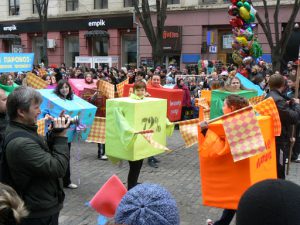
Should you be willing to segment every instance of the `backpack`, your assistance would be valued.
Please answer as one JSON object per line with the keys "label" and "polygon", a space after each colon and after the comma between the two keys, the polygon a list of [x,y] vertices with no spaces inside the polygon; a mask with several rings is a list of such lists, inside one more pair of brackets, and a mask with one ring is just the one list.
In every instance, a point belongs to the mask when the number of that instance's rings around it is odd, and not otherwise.
{"label": "backpack", "polygon": [[43,148],[44,144],[42,143],[40,139],[32,135],[27,132],[23,131],[19,131],[12,133],[5,137],[4,133],[0,135],[0,182],[1,182],[14,188],[16,188],[14,184],[13,180],[11,176],[8,164],[6,158],[6,147],[9,143],[9,142],[18,137],[24,137],[29,138],[36,142],[37,143]]}

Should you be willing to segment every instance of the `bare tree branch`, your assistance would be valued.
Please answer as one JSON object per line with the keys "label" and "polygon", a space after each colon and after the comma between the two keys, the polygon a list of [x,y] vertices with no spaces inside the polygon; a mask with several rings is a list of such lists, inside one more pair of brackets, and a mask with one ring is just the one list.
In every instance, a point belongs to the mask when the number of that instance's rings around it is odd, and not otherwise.
{"label": "bare tree branch", "polygon": [[[266,26],[269,34],[272,34],[271,30],[270,25],[268,10],[268,8],[266,0],[263,0],[264,10],[265,12]],[[273,41],[272,35],[271,36],[271,40],[270,45],[273,46],[274,46]]]}
{"label": "bare tree branch", "polygon": [[259,14],[257,12],[256,17],[258,21],[258,22],[262,28],[265,34],[268,41],[268,43],[271,50],[273,48],[272,41],[272,35],[270,32],[269,33],[267,28],[265,24],[265,23],[261,18]]}
{"label": "bare tree branch", "polygon": [[280,2],[280,0],[277,0],[276,6],[274,14],[274,21],[275,35],[275,39],[276,43],[279,43],[279,28],[278,17]]}
{"label": "bare tree branch", "polygon": [[292,33],[293,27],[294,29],[294,24],[295,20],[300,8],[300,0],[295,0],[293,10],[289,19],[286,26],[279,43],[281,47],[282,53],[283,54],[285,53],[287,45]]}

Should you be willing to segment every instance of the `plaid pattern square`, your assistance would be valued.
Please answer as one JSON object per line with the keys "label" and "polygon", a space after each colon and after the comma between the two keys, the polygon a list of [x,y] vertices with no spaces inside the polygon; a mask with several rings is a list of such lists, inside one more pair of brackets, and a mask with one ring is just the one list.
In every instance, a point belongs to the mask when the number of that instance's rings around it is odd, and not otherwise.
{"label": "plaid pattern square", "polygon": [[234,162],[242,160],[258,154],[266,150],[264,140],[254,111],[250,108],[237,113],[223,118],[223,125],[227,140],[230,146],[231,153],[233,157]]}
{"label": "plaid pattern square", "polygon": [[89,142],[105,144],[105,122],[106,122],[105,118],[101,117],[95,117],[94,121],[92,125],[91,130],[88,137],[86,141]]}
{"label": "plaid pattern square", "polygon": [[97,83],[98,90],[106,97],[109,98],[107,99],[114,98],[115,96],[115,92],[114,85],[109,83],[109,82],[103,80],[99,80]]}
{"label": "plaid pattern square", "polygon": [[120,83],[116,85],[117,89],[118,97],[123,97],[123,93],[125,84],[128,84],[129,82],[129,78],[127,78],[127,79]]}
{"label": "plaid pattern square", "polygon": [[275,103],[273,98],[271,97],[270,97],[262,101],[254,106],[254,110],[258,113],[265,116],[269,116],[273,119],[274,127],[274,135],[276,136],[280,136],[281,132],[281,123],[279,115],[276,104]]}
{"label": "plaid pattern square", "polygon": [[153,139],[153,134],[154,134],[153,130],[148,130],[146,131],[146,130],[138,133],[141,134],[145,139],[146,140],[151,144],[154,148],[163,150],[167,152],[171,152],[171,150],[157,142]]}
{"label": "plaid pattern square", "polygon": [[262,95],[262,96],[253,97],[249,99],[250,106],[251,105],[253,106],[264,100],[265,96],[266,95]]}
{"label": "plaid pattern square", "polygon": [[45,136],[45,119],[41,119],[37,121],[37,127],[38,125],[37,133],[42,136]]}
{"label": "plaid pattern square", "polygon": [[198,143],[198,130],[197,126],[199,123],[199,119],[191,119],[193,120],[188,120],[179,122],[179,129],[182,137],[185,143],[186,147],[189,147],[197,143]]}
{"label": "plaid pattern square", "polygon": [[46,81],[45,81],[41,78],[32,73],[27,73],[26,78],[27,85],[33,88],[38,89],[45,89],[48,85]]}

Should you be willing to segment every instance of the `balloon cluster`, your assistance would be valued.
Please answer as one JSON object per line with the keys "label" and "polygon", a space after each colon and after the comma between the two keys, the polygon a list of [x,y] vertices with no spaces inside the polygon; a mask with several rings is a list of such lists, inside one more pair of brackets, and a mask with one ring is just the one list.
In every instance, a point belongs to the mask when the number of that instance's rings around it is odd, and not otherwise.
{"label": "balloon cluster", "polygon": [[256,11],[253,7],[251,0],[231,0],[232,5],[230,5],[228,11],[229,15],[234,16],[230,21],[232,27],[233,35],[233,41],[232,45],[233,51],[232,56],[233,60],[238,66],[238,72],[248,78],[250,68],[262,54],[262,50],[261,46],[258,42],[253,30],[256,25],[254,24]]}

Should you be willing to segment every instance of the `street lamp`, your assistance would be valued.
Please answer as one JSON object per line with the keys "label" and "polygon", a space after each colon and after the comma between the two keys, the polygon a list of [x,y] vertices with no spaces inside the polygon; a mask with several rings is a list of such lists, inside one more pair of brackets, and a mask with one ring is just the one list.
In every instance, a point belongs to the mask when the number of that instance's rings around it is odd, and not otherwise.
{"label": "street lamp", "polygon": [[141,67],[140,66],[140,28],[139,24],[136,20],[136,12],[137,11],[133,10],[133,22],[136,26],[136,31],[137,47],[137,68]]}

